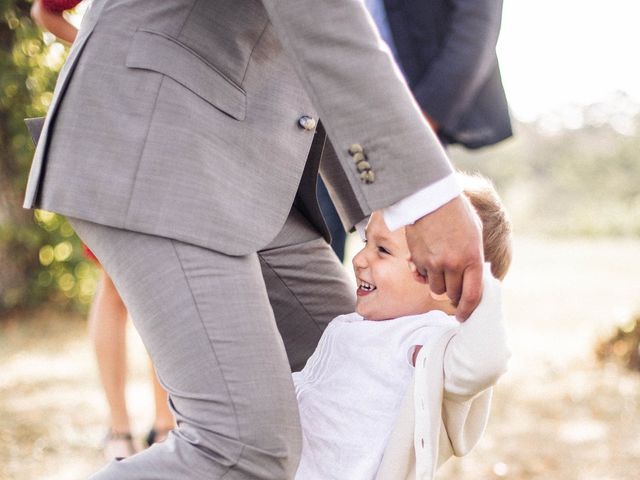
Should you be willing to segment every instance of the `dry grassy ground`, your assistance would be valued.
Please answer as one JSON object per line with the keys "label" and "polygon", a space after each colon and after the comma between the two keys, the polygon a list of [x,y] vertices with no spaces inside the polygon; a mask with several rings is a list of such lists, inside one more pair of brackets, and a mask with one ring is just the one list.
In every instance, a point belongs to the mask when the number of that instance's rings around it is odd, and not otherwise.
{"label": "dry grassy ground", "polygon": [[[511,369],[496,389],[493,416],[483,441],[468,458],[452,460],[439,475],[438,480],[519,479],[570,480],[636,480],[640,475],[640,375],[620,370],[612,365],[598,366],[592,358],[593,345],[597,337],[608,334],[612,326],[627,319],[635,309],[640,309],[640,241],[550,241],[520,238],[516,243],[516,259],[505,286],[505,305],[513,354]],[[79,317],[60,318],[44,311],[28,316],[16,316],[0,326],[0,480],[54,480],[83,478],[101,465],[100,444],[106,410],[97,381],[92,354],[85,336],[85,322]],[[152,404],[145,356],[138,341],[131,341],[132,367],[129,395],[135,432],[143,434],[151,422]]]}

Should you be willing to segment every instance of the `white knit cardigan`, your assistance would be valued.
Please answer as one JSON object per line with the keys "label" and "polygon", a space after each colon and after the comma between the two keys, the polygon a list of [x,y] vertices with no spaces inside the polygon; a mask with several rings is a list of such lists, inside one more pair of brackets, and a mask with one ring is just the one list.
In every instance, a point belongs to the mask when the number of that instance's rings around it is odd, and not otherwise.
{"label": "white knit cardigan", "polygon": [[491,275],[489,266],[485,264],[483,297],[479,306],[467,321],[445,332],[424,345],[417,357],[413,384],[405,395],[400,411],[375,480],[432,480],[439,466],[453,455],[460,456],[466,455],[478,442],[486,426],[490,410],[492,387],[506,370],[509,354],[502,319],[501,296],[501,283]]}

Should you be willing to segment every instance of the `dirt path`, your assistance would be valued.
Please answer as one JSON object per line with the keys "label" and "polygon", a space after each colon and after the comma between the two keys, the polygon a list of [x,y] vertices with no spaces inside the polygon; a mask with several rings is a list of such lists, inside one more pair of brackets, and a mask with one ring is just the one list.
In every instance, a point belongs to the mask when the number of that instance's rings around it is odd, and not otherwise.
{"label": "dirt path", "polygon": [[[505,306],[513,354],[511,369],[495,391],[493,416],[483,441],[468,457],[453,460],[437,475],[439,480],[533,479],[556,480],[635,480],[640,476],[640,375],[621,371],[616,366],[597,366],[591,354],[594,340],[640,307],[640,242],[549,241],[518,238],[514,266],[505,285]],[[0,326],[0,480],[66,480],[85,477],[102,464],[99,447],[106,410],[96,378],[92,354],[86,339],[84,319],[75,316],[60,318],[43,311],[28,318],[12,318]],[[135,432],[142,436],[150,424],[152,411],[151,393],[144,351],[132,335],[129,347],[133,369],[128,395]]]}

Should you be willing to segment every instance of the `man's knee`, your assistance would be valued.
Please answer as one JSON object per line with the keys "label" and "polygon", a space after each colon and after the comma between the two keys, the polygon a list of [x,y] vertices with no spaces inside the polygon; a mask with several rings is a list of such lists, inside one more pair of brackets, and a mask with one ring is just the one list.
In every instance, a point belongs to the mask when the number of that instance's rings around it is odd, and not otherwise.
{"label": "man's knee", "polygon": [[208,458],[212,465],[223,466],[229,470],[224,479],[244,479],[278,480],[293,479],[299,462],[302,446],[302,432],[297,417],[295,422],[286,421],[281,423],[273,422],[263,423],[257,422],[256,428],[237,439],[223,437],[216,433],[209,427],[202,426],[196,431],[191,430],[189,435],[177,434],[181,441],[188,441],[190,449],[194,450],[198,458]]}

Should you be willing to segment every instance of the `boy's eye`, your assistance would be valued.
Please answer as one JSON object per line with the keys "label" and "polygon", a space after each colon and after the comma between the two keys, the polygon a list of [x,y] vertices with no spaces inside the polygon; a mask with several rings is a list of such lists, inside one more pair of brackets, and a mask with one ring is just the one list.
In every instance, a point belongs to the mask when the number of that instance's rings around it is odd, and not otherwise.
{"label": "boy's eye", "polygon": [[381,246],[378,247],[378,252],[385,254],[389,254],[390,252],[385,248]]}

